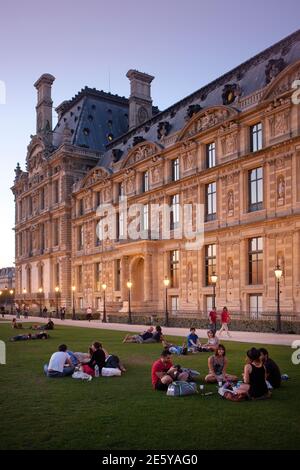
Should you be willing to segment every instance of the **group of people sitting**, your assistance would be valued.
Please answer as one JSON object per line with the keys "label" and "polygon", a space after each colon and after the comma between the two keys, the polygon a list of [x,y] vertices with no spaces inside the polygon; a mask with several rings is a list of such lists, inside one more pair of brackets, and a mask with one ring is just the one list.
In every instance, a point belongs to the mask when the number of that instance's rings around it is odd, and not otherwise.
{"label": "group of people sitting", "polygon": [[52,354],[49,363],[44,365],[44,371],[47,377],[63,377],[71,375],[77,370],[85,373],[94,378],[96,368],[98,368],[99,374],[100,376],[103,368],[117,369],[122,372],[127,372],[124,366],[121,362],[118,356],[109,353],[103,348],[101,342],[95,341],[89,348],[87,353],[69,351],[68,348],[65,344],[61,344],[56,352]]}
{"label": "group of people sitting", "polygon": [[164,339],[161,328],[158,324],[156,327],[150,326],[147,330],[140,334],[135,335],[131,335],[127,334],[123,340],[123,343],[136,343],[140,344],[145,343],[158,343],[163,341]]}
{"label": "group of people sitting", "polygon": [[[246,362],[242,376],[243,380],[238,387],[234,386],[237,400],[242,398],[259,399],[271,397],[270,389],[279,388],[281,384],[281,373],[278,366],[269,356],[268,352],[265,348],[257,349],[253,347],[247,351]],[[238,377],[227,372],[228,362],[224,345],[219,344],[211,349],[215,353],[208,358],[208,373],[205,378],[205,383],[218,383],[219,387],[225,386],[224,398],[232,399],[231,391],[233,386],[238,381]],[[160,358],[152,364],[152,385],[155,390],[167,390],[169,385],[174,381],[189,381],[189,374],[178,365],[174,366],[171,360],[171,353],[168,347],[162,351]]]}

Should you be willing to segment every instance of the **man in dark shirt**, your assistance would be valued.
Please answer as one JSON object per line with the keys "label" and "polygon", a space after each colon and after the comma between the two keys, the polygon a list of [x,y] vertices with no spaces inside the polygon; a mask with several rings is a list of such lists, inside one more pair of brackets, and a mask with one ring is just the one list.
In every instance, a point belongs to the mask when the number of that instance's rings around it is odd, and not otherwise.
{"label": "man in dark shirt", "polygon": [[273,388],[279,388],[281,384],[281,373],[279,368],[277,364],[270,358],[269,357],[268,351],[264,348],[260,348],[260,355],[262,362],[265,367],[267,375],[267,379]]}
{"label": "man in dark shirt", "polygon": [[142,343],[146,341],[144,340],[148,340],[153,337],[153,332],[154,328],[151,326],[145,331],[141,334],[137,335],[126,335],[126,336],[123,341],[123,343],[129,342],[130,343]]}

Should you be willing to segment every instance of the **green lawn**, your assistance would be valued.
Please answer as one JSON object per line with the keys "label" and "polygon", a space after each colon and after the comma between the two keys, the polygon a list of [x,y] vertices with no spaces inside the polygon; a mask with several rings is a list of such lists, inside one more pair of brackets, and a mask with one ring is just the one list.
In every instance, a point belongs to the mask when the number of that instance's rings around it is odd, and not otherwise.
{"label": "green lawn", "polygon": [[[176,398],[168,397],[162,392],[154,392],[151,387],[150,371],[152,362],[159,356],[161,345],[122,344],[123,332],[71,327],[58,327],[47,341],[34,341],[7,343],[7,365],[0,367],[0,407],[1,412],[0,449],[233,449],[300,449],[300,401],[299,397],[300,367],[292,364],[291,359],[292,349],[284,346],[268,346],[271,356],[280,364],[283,373],[290,375],[290,380],[267,401],[233,403],[223,400],[216,394],[207,397],[195,396]],[[95,340],[100,340],[109,351],[119,355],[129,371],[121,377],[94,379],[88,383],[69,378],[59,379],[49,379],[44,376],[42,367],[60,343],[65,342],[73,351],[86,351],[89,344]],[[243,343],[226,342],[230,367],[227,371],[241,375],[245,352],[251,346]],[[201,372],[202,379],[207,370],[207,353],[175,358],[174,362],[197,369]],[[5,341],[13,334],[10,325],[1,323],[0,328],[0,338]],[[216,391],[216,386],[210,385],[205,390]],[[182,339],[177,338],[177,342],[181,343]]]}

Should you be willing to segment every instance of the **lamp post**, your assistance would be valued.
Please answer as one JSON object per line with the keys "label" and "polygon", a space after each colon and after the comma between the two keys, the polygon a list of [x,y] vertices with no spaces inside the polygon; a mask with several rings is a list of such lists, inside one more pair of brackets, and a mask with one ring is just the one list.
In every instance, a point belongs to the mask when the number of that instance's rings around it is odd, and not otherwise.
{"label": "lamp post", "polygon": [[76,286],[74,285],[73,284],[71,288],[72,290],[72,320],[75,320],[76,316],[75,318],[75,296]]}
{"label": "lamp post", "polygon": [[103,315],[102,322],[106,323],[107,322],[106,313],[106,295],[105,297],[107,285],[104,283],[102,284],[103,296]]}
{"label": "lamp post", "polygon": [[42,297],[43,289],[41,286],[38,290],[39,294],[39,303],[40,313],[40,317],[42,317]]}
{"label": "lamp post", "polygon": [[216,285],[218,278],[214,271],[210,277],[213,288],[213,309],[217,308],[216,307]]}
{"label": "lamp post", "polygon": [[277,282],[277,305],[276,324],[276,329],[277,333],[281,333],[281,322],[280,303],[280,282],[283,272],[283,271],[278,264],[274,271]]}
{"label": "lamp post", "polygon": [[168,307],[168,289],[170,281],[167,276],[166,276],[163,282],[164,282],[165,290],[165,326],[168,326],[169,322]]}
{"label": "lamp post", "polygon": [[59,288],[59,286],[56,286],[55,288],[56,300],[56,318],[59,318],[58,305]]}
{"label": "lamp post", "polygon": [[13,315],[13,298],[14,290],[12,289],[11,288],[9,292],[11,297],[10,299],[11,309],[10,307],[11,315]]}
{"label": "lamp post", "polygon": [[128,323],[130,324],[132,323],[131,310],[131,293],[132,283],[129,279],[127,282],[128,294]]}

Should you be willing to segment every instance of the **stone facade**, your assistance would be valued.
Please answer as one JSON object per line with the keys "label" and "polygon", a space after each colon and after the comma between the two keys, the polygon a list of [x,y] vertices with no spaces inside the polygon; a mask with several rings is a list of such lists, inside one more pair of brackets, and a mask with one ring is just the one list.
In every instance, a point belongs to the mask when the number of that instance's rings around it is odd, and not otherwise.
{"label": "stone facade", "polygon": [[[76,145],[72,139],[72,129],[63,120],[70,119],[70,105],[59,106],[63,137],[57,145],[46,112],[39,99],[37,109],[39,113],[37,131],[28,148],[26,173],[18,167],[13,188],[16,202],[16,296],[37,305],[38,289],[42,286],[45,304],[53,307],[59,294],[59,302],[71,308],[73,298],[70,286],[75,285],[74,298],[78,312],[90,305],[96,312],[103,309],[103,282],[106,286],[106,308],[111,312],[128,312],[128,278],[132,281],[130,297],[133,312],[163,312],[165,308],[165,276],[172,280],[167,292],[168,310],[198,314],[210,308],[214,291],[209,277],[213,270],[217,274],[216,293],[217,308],[226,304],[230,311],[250,313],[256,318],[264,312],[276,312],[276,286],[274,269],[279,264],[283,272],[280,287],[282,312],[300,316],[300,107],[292,101],[294,80],[300,79],[300,34],[295,33],[162,113],[155,114],[147,121],[131,114],[137,112],[131,97],[128,104],[129,128],[127,133],[120,132],[99,149]],[[158,237],[153,233],[149,236],[152,213],[143,219],[147,226],[139,240],[134,240],[127,236],[122,237],[119,214],[118,232],[113,239],[99,240],[96,231],[100,218],[99,205],[108,204],[120,212],[119,202],[126,196],[129,211],[132,204],[141,204],[141,210],[149,211],[153,204],[202,204],[204,209],[204,244],[198,249],[190,249],[185,237],[165,239],[160,235],[163,225],[175,220],[173,214],[159,217]],[[51,99],[49,93],[50,79],[48,74],[37,81],[38,87],[45,86],[46,107]],[[151,101],[149,87],[153,77],[146,75],[148,112]],[[117,98],[101,95],[100,100],[118,102]],[[195,213],[190,218],[191,227],[195,229]],[[140,73],[130,70],[130,80]],[[176,223],[170,232],[172,236],[176,231]],[[119,110],[125,104],[120,101]],[[253,251],[255,242],[259,248]],[[129,214],[129,223],[134,218]]]}

